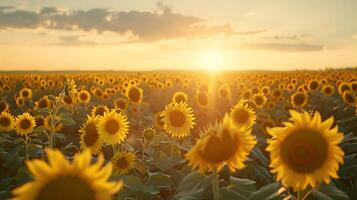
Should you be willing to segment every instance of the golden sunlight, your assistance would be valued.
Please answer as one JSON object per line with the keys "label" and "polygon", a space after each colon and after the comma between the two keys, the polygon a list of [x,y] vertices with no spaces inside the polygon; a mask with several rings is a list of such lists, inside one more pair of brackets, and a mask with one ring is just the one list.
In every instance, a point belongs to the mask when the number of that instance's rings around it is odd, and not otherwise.
{"label": "golden sunlight", "polygon": [[207,70],[208,71],[216,71],[221,70],[224,64],[224,60],[221,52],[215,49],[213,50],[207,50],[207,51],[203,53],[202,58],[203,69]]}

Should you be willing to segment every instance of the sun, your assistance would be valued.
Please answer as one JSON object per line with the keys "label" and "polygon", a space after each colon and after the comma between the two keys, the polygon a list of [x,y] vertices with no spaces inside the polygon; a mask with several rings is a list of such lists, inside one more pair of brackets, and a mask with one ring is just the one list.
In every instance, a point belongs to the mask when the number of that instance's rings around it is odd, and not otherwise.
{"label": "sun", "polygon": [[216,50],[208,50],[202,54],[202,60],[203,68],[208,71],[218,71],[222,68],[224,63],[223,62],[223,57],[220,51]]}

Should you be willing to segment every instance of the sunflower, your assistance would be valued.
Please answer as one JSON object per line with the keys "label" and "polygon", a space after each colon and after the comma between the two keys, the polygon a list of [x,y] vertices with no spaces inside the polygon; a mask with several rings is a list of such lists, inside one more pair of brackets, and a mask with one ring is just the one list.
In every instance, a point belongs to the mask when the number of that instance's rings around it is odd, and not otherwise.
{"label": "sunflower", "polygon": [[245,105],[242,101],[238,103],[237,103],[230,113],[230,116],[234,125],[240,128],[243,127],[250,128],[254,125],[256,118],[255,112],[246,104]]}
{"label": "sunflower", "polygon": [[179,92],[175,92],[172,97],[172,102],[178,103],[182,102],[187,103],[188,101],[188,97],[186,93],[181,91],[177,91]]}
{"label": "sunflower", "polygon": [[226,164],[232,172],[245,167],[244,162],[247,158],[250,152],[256,143],[256,138],[252,135],[250,130],[241,129],[235,126],[231,118],[227,115],[226,115],[221,123],[209,127],[202,133],[203,137],[199,139],[189,152],[185,156],[193,170],[198,168],[198,170],[202,173],[214,171],[220,171]]}
{"label": "sunflower", "polygon": [[117,175],[122,175],[126,174],[132,169],[135,167],[135,163],[136,157],[134,153],[130,152],[122,151],[117,151],[113,157],[112,156],[111,162],[113,166],[113,173]]}
{"label": "sunflower", "polygon": [[91,111],[91,116],[94,117],[99,116],[103,116],[105,112],[109,111],[108,107],[103,105],[97,105],[99,106],[94,106]]}
{"label": "sunflower", "polygon": [[268,132],[273,138],[269,140],[267,149],[270,153],[271,161],[270,167],[272,173],[277,173],[277,180],[282,182],[285,187],[292,187],[296,191],[304,190],[309,185],[314,188],[318,183],[323,181],[328,184],[330,181],[330,177],[338,178],[337,172],[340,164],[342,164],[344,153],[338,145],[343,138],[343,134],[338,132],[337,126],[332,128],[334,121],[332,117],[322,122],[321,115],[317,112],[312,116],[306,112],[300,113],[290,110],[291,122],[284,122],[285,127],[280,127],[268,128]]}
{"label": "sunflower", "polygon": [[195,99],[198,106],[202,108],[206,108],[207,107],[209,102],[208,93],[204,91],[197,91],[196,94]]}
{"label": "sunflower", "polygon": [[127,117],[123,113],[119,113],[114,110],[110,110],[112,111],[105,112],[104,115],[99,118],[99,122],[97,123],[97,127],[99,134],[102,139],[104,143],[113,145],[115,144],[119,144],[123,142],[127,135],[129,130]]}
{"label": "sunflower", "polygon": [[143,90],[140,88],[134,85],[129,86],[126,91],[126,95],[131,103],[138,104],[142,102],[143,98]]}
{"label": "sunflower", "polygon": [[168,104],[162,114],[164,125],[164,130],[172,137],[177,138],[181,138],[186,136],[190,134],[190,129],[195,125],[193,113],[192,108],[187,105],[186,103],[181,102],[179,103],[172,103]]}
{"label": "sunflower", "polygon": [[39,109],[44,108],[50,108],[52,107],[52,103],[50,99],[49,100],[48,96],[44,96],[42,97],[37,101],[35,103],[35,108]]}
{"label": "sunflower", "polygon": [[25,99],[31,99],[32,97],[32,90],[28,88],[25,88],[21,89],[20,93],[19,93],[22,98]]}
{"label": "sunflower", "polygon": [[319,81],[317,80],[311,80],[308,85],[308,86],[309,91],[314,91],[318,90],[319,86]]}
{"label": "sunflower", "polygon": [[18,116],[17,116],[14,122],[14,126],[17,133],[21,135],[26,135],[32,133],[36,125],[35,118],[31,115],[28,113],[26,112],[22,114]]}
{"label": "sunflower", "polygon": [[100,151],[101,145],[101,141],[100,136],[98,132],[96,124],[98,124],[99,120],[97,116],[93,118],[89,116],[87,116],[87,120],[79,130],[80,136],[81,149],[88,149],[94,154],[98,154]]}
{"label": "sunflower", "polygon": [[100,155],[95,163],[91,164],[91,155],[89,151],[86,151],[80,154],[75,155],[72,163],[65,159],[64,155],[58,150],[46,149],[46,153],[48,158],[48,165],[45,161],[34,159],[25,163],[34,178],[35,179],[13,190],[14,200],[29,200],[42,199],[47,200],[52,199],[65,200],[63,199],[72,200],[78,199],[95,200],[108,200],[112,199],[112,196],[122,188],[123,182],[108,182],[109,177],[111,176],[112,168],[112,164],[103,165],[104,159],[102,155]]}
{"label": "sunflower", "polygon": [[155,127],[149,126],[145,128],[144,127],[143,134],[144,138],[149,141],[154,138],[156,134],[157,134],[155,129],[153,128]]}
{"label": "sunflower", "polygon": [[307,94],[306,94],[302,92],[298,92],[294,93],[291,97],[291,103],[294,108],[301,108],[305,106],[307,104],[308,98]]}
{"label": "sunflower", "polygon": [[258,94],[254,94],[253,96],[253,100],[257,108],[261,108],[265,105],[267,98],[262,94],[256,93]]}
{"label": "sunflower", "polygon": [[1,114],[0,112],[0,131],[3,131],[8,132],[13,129],[14,123],[14,118],[10,113],[6,112],[2,112]]}
{"label": "sunflower", "polygon": [[356,97],[349,91],[344,91],[342,95],[342,97],[345,103],[346,103],[352,106],[355,106],[357,101]]}
{"label": "sunflower", "polygon": [[[49,131],[52,131],[52,123],[51,125],[52,121],[51,123],[52,119],[52,116],[48,116],[45,118],[44,125],[45,129]],[[62,130],[64,126],[63,125],[62,123],[58,122],[55,125],[54,123],[54,127],[53,131],[58,132]],[[59,121],[59,116],[58,118],[57,116],[55,121]]]}
{"label": "sunflower", "polygon": [[67,97],[74,100],[76,99],[76,95],[78,91],[77,92],[76,86],[77,88],[75,81],[72,79],[68,79],[66,80],[65,91],[64,89],[65,93],[65,97]]}
{"label": "sunflower", "polygon": [[126,99],[122,97],[119,98],[114,101],[114,103],[115,109],[123,112],[124,111],[128,108],[128,103],[127,99]]}
{"label": "sunflower", "polygon": [[324,85],[322,89],[323,94],[327,96],[330,96],[334,94],[334,87],[330,85]]}
{"label": "sunflower", "polygon": [[77,98],[78,102],[84,104],[88,104],[90,102],[91,98],[91,94],[86,90],[81,90],[81,91],[77,93]]}
{"label": "sunflower", "polygon": [[340,84],[338,88],[338,92],[341,94],[342,94],[346,91],[350,91],[351,90],[351,86],[346,82],[344,82]]}
{"label": "sunflower", "polygon": [[20,107],[24,106],[25,102],[23,98],[20,96],[18,96],[15,101],[16,101],[16,105],[19,107]]}

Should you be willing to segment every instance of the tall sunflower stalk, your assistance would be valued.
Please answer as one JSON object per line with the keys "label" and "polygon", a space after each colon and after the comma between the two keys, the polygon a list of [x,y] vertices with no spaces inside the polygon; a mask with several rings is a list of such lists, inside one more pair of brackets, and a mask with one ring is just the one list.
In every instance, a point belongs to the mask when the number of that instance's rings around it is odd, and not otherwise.
{"label": "tall sunflower stalk", "polygon": [[60,105],[61,105],[62,100],[65,95],[71,98],[75,97],[76,93],[77,93],[76,86],[74,80],[69,80],[67,79],[63,89],[61,91],[58,98],[56,98],[56,103],[51,112],[50,115],[51,116],[50,123],[51,129],[50,127],[49,143],[49,147],[52,148],[53,148],[54,142],[54,136],[56,128],[56,126],[59,122],[58,117],[58,113],[61,107]]}

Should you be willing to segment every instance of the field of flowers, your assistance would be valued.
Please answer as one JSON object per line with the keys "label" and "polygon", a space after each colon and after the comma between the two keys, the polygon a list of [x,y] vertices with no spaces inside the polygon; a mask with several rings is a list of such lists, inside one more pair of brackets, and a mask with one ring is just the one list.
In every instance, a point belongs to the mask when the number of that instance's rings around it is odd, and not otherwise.
{"label": "field of flowers", "polygon": [[165,200],[241,200],[315,199],[332,200],[357,199],[357,119],[356,115],[357,89],[357,71],[352,69],[340,70],[283,72],[91,72],[26,73],[4,72],[0,74],[0,199],[37,200],[104,200],[108,199],[133,200]]}

